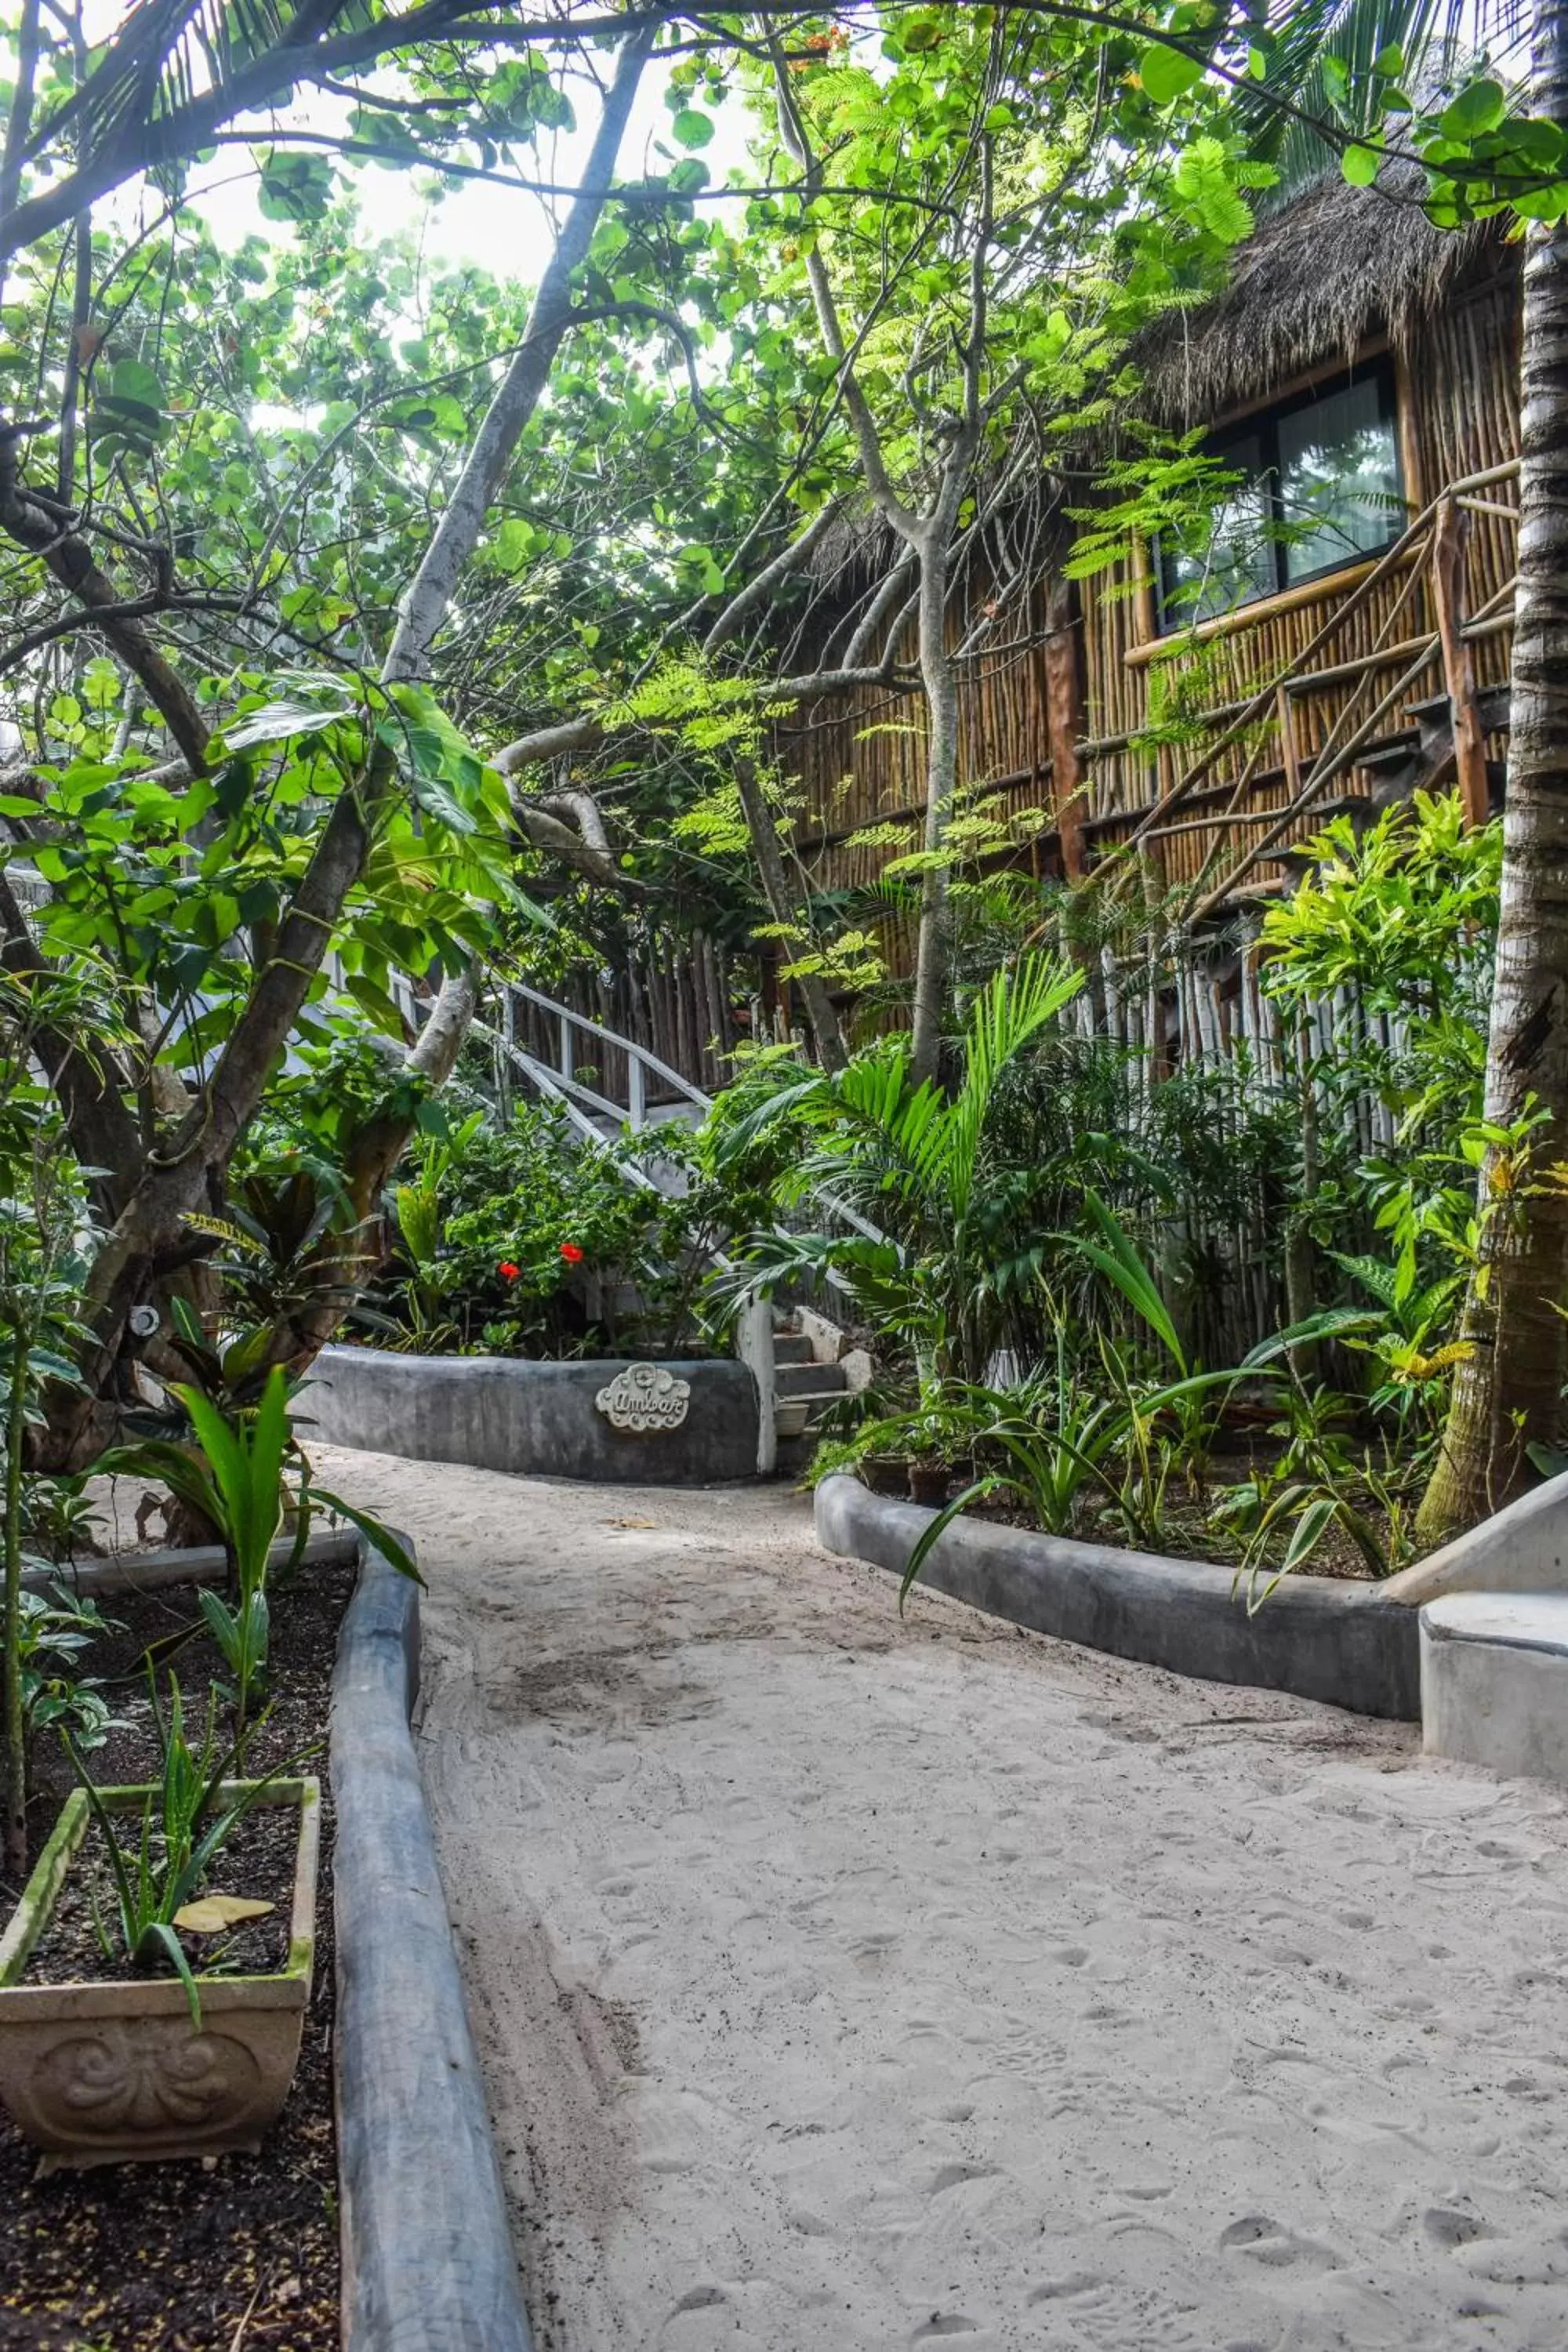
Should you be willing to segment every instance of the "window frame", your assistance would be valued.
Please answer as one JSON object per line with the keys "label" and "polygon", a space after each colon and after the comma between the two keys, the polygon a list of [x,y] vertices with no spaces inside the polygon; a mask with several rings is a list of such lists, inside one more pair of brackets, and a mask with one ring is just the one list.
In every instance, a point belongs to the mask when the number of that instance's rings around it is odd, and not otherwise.
{"label": "window frame", "polygon": [[[1250,439],[1259,446],[1258,478],[1267,485],[1270,524],[1285,526],[1279,429],[1282,422],[1319,404],[1323,399],[1371,381],[1378,391],[1378,422],[1390,429],[1396,494],[1408,504],[1395,370],[1390,354],[1381,353],[1309,385],[1287,398],[1232,418],[1205,439],[1203,453],[1224,463],[1231,447]],[[1393,546],[1406,526],[1407,517],[1394,513],[1384,540],[1369,548],[1349,552],[1293,579],[1286,574],[1290,544],[1282,535],[1265,541],[1273,578],[1271,586],[1244,598],[1220,614],[1196,616],[1190,601],[1180,600],[1180,584],[1173,580],[1163,544],[1155,548],[1156,624],[1161,635],[1177,635],[1266,604],[1277,596],[1300,591],[1362,563],[1374,562]]]}

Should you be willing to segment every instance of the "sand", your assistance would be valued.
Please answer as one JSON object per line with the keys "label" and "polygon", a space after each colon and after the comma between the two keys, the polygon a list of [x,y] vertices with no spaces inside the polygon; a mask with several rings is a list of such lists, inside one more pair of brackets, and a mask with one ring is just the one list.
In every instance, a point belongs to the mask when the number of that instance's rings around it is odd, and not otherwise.
{"label": "sand", "polygon": [[806,1501],[783,1491],[613,1492],[323,1452],[323,1472],[416,1534],[429,1582],[422,1754],[542,2352],[874,2352],[952,2338],[958,2352],[1043,2346],[1068,2352],[1323,2352],[1326,2347],[1558,2349],[1568,2342],[1568,1821],[1552,1792],[1420,1759],[1412,1730],[1100,1659],[921,1596],[900,1627],[891,1579],[816,1551]]}

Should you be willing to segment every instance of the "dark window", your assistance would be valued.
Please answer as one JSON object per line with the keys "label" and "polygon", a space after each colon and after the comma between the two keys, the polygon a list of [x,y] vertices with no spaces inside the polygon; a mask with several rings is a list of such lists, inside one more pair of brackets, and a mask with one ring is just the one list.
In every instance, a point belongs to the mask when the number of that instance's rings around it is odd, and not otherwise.
{"label": "dark window", "polygon": [[1392,370],[1379,365],[1353,372],[1330,387],[1306,394],[1210,441],[1206,451],[1238,477],[1216,512],[1206,547],[1162,545],[1159,563],[1162,627],[1173,630],[1333,572],[1391,545],[1407,520],[1398,457]]}

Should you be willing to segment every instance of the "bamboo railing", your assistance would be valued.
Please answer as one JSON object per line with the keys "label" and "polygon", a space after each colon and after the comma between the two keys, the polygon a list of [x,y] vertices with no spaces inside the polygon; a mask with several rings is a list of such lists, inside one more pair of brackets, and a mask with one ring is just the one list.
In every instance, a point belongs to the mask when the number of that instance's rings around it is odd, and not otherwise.
{"label": "bamboo railing", "polygon": [[[1510,630],[1514,573],[1465,612],[1466,544],[1474,515],[1517,527],[1517,508],[1485,493],[1518,479],[1517,458],[1452,481],[1423,509],[1392,547],[1340,595],[1310,638],[1242,693],[1182,717],[1182,744],[1201,747],[1143,809],[1088,817],[1081,829],[1100,854],[1088,880],[1099,884],[1166,841],[1184,842],[1184,895],[1178,919],[1200,921],[1230,901],[1262,866],[1316,827],[1331,785],[1353,798],[1369,794],[1359,763],[1410,731],[1416,688],[1430,675],[1447,701],[1447,739],[1440,766],[1451,769],[1471,823],[1484,822],[1489,807],[1486,729],[1478,681],[1477,649]],[[1259,610],[1246,607],[1138,653],[1138,667],[1181,659],[1222,636],[1237,642],[1278,617],[1287,599]],[[1173,772],[1175,746],[1153,726],[1079,745],[1091,805],[1096,764],[1141,746]],[[1373,637],[1365,650],[1335,661],[1340,646],[1364,631],[1370,615]]]}

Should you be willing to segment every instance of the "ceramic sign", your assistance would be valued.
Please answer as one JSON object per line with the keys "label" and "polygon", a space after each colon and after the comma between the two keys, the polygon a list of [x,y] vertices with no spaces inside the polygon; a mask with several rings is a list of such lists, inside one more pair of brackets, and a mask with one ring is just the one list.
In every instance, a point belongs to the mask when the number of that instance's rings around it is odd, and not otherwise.
{"label": "ceramic sign", "polygon": [[688,1414],[691,1385],[658,1366],[644,1362],[626,1366],[596,1394],[595,1405],[616,1431],[645,1434],[674,1430],[682,1424]]}

